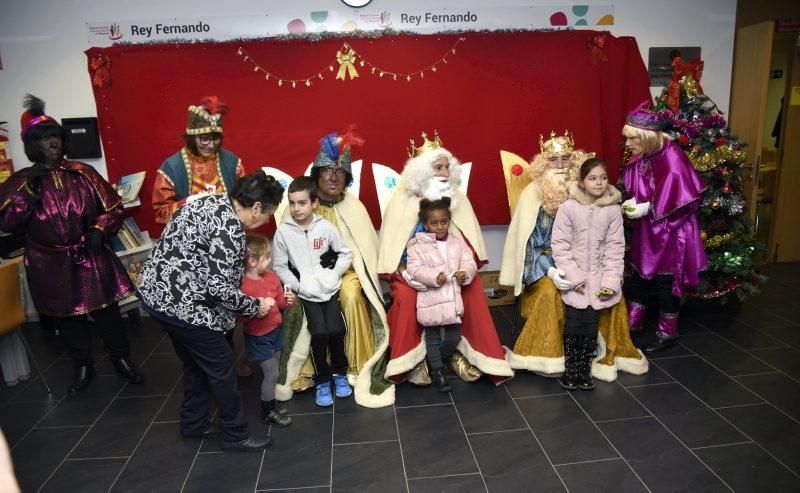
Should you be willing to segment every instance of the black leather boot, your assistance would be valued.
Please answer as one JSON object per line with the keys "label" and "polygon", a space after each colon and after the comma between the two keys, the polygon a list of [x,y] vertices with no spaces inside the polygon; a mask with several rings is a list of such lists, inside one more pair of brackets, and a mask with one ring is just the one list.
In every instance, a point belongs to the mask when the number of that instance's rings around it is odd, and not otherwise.
{"label": "black leather boot", "polygon": [[573,335],[565,335],[563,338],[564,349],[565,369],[563,374],[559,379],[559,383],[565,390],[576,390],[578,386],[578,344],[577,336]]}
{"label": "black leather boot", "polygon": [[578,336],[579,340],[578,347],[578,357],[579,361],[578,366],[579,370],[578,383],[578,389],[586,391],[590,391],[595,389],[591,374],[592,363],[596,346],[596,337],[585,336]]}
{"label": "black leather boot", "polygon": [[117,359],[112,360],[116,371],[130,383],[137,384],[144,382],[144,376],[140,374],[134,365],[125,356]]}
{"label": "black leather boot", "polygon": [[254,435],[251,435],[247,438],[237,442],[231,442],[223,440],[222,445],[223,449],[247,452],[257,451],[265,449],[272,445],[272,441],[269,435],[263,438],[259,438]]}
{"label": "black leather boot", "polygon": [[84,366],[75,367],[73,383],[68,387],[68,394],[73,395],[84,390],[94,378],[96,374],[94,367],[90,365],[82,365]]}
{"label": "black leather boot", "polygon": [[433,382],[437,389],[441,392],[449,392],[453,389],[448,383],[445,377],[441,368],[437,369],[431,369],[431,378]]}
{"label": "black leather boot", "polygon": [[261,400],[262,420],[266,424],[270,424],[281,427],[285,427],[290,425],[292,421],[291,417],[286,416],[279,413],[276,408],[276,400],[267,401]]}

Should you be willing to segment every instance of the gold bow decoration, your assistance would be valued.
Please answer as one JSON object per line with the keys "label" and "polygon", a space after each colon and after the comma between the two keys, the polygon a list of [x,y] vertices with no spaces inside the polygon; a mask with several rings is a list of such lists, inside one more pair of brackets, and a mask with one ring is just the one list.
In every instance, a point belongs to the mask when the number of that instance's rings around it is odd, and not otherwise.
{"label": "gold bow decoration", "polygon": [[353,50],[345,43],[343,46],[343,50],[336,52],[336,59],[340,66],[336,78],[345,81],[348,74],[351,80],[359,76],[359,75],[354,65],[356,54],[354,50]]}

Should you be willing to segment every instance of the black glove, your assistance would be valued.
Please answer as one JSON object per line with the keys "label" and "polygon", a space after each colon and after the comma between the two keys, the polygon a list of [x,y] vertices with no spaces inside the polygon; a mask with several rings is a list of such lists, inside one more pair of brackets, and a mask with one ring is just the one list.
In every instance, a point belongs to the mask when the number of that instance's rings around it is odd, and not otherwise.
{"label": "black glove", "polygon": [[27,183],[29,188],[36,193],[38,193],[41,180],[43,178],[51,173],[52,169],[47,167],[40,164],[33,164],[29,169],[27,176]]}
{"label": "black glove", "polygon": [[333,269],[338,259],[338,253],[332,250],[328,250],[320,256],[320,263],[323,268]]}
{"label": "black glove", "polygon": [[96,228],[91,228],[89,232],[86,236],[86,243],[90,251],[95,254],[99,254],[102,250],[105,238],[103,232]]}

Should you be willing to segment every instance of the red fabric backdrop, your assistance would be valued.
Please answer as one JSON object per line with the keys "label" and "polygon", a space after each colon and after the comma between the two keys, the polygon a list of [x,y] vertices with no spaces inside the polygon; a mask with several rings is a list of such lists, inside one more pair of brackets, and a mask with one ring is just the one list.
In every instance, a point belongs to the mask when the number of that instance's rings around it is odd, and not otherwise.
{"label": "red fabric backdrop", "polygon": [[[216,95],[232,107],[224,122],[224,146],[239,155],[247,171],[268,164],[295,176],[302,173],[318,151],[317,138],[354,122],[367,144],[353,155],[365,161],[360,195],[377,227],[381,221],[371,169],[373,161],[402,170],[409,138],[438,129],[444,143],[460,160],[474,162],[468,193],[482,224],[508,224],[509,216],[499,152],[502,148],[528,158],[538,152],[538,135],[570,128],[578,147],[596,152],[607,160],[615,176],[622,150],[620,132],[627,111],[649,96],[647,74],[634,38],[605,35],[604,62],[593,58],[588,39],[600,33],[591,31],[499,33],[423,36],[387,36],[374,39],[344,37],[320,41],[298,40],[267,40],[215,43],[137,45],[94,48],[87,51],[101,130],[110,181],[141,169],[149,172],[141,194],[142,206],[130,211],[140,227],[158,236],[162,228],[154,224],[150,198],[155,172],[164,159],[179,149],[188,107],[208,95]],[[424,79],[380,78],[357,64],[360,76],[354,80],[338,81],[327,69],[344,40],[371,62],[387,71],[410,72],[429,66],[451,48],[459,37],[466,38],[436,73],[426,72]],[[276,86],[236,54],[241,45],[260,66],[284,79],[305,78],[325,67],[324,80],[316,79],[311,87]],[[91,66],[98,55],[102,55],[109,70],[105,84]]]}

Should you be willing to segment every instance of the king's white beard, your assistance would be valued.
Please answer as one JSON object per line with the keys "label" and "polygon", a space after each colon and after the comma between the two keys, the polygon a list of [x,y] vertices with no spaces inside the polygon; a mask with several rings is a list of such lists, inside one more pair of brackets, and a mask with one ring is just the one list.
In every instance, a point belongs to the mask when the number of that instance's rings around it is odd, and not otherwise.
{"label": "king's white beard", "polygon": [[422,197],[432,201],[440,199],[443,197],[449,197],[451,200],[450,210],[454,210],[457,206],[457,199],[455,193],[455,188],[449,180],[436,177],[431,177],[426,183],[425,187],[421,192]]}
{"label": "king's white beard", "polygon": [[550,215],[555,215],[558,208],[568,197],[568,189],[567,172],[559,173],[554,170],[549,170],[539,179],[541,180],[540,187],[541,193],[540,199],[545,212]]}

